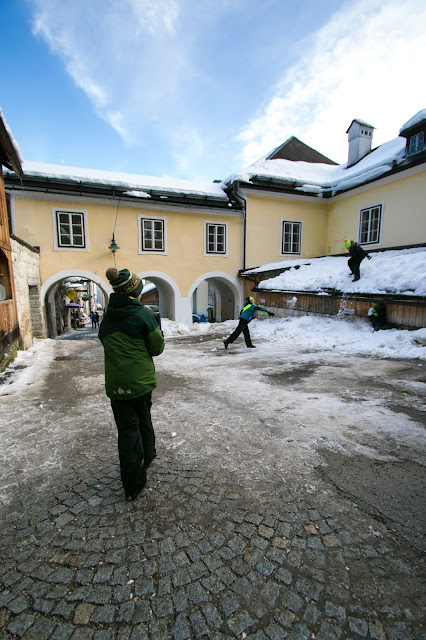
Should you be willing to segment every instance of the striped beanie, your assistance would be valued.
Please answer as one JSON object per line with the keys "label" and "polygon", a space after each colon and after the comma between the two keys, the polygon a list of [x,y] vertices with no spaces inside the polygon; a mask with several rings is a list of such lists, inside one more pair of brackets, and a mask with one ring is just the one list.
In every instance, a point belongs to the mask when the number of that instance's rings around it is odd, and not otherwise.
{"label": "striped beanie", "polygon": [[137,297],[141,292],[143,288],[142,280],[138,276],[127,269],[123,269],[119,271],[115,268],[110,268],[106,271],[106,275],[115,293],[124,294],[133,297]]}

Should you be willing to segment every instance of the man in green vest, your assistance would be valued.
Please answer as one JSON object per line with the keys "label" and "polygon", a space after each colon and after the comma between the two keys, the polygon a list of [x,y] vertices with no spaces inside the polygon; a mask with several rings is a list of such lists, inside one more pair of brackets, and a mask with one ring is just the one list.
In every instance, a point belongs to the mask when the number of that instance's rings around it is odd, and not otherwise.
{"label": "man in green vest", "polygon": [[153,315],[140,301],[143,287],[142,280],[135,274],[126,269],[118,270],[114,268],[109,268],[106,275],[114,291],[111,295],[108,307],[99,330],[99,338],[104,348],[106,393],[110,400],[118,432],[118,444],[121,478],[127,500],[134,500],[146,484],[146,469],[156,456],[155,437],[151,419],[152,392],[157,384],[153,357],[161,354],[164,348],[164,339],[158,324]]}

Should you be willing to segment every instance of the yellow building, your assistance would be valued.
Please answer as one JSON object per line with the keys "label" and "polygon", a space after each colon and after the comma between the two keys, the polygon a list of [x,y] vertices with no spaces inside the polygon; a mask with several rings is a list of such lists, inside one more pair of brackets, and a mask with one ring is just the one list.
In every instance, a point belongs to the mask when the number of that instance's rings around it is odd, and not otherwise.
{"label": "yellow building", "polygon": [[[106,298],[112,292],[104,273],[108,267],[128,268],[156,285],[158,290],[161,316],[182,322],[191,322],[197,290],[209,287],[213,301],[210,313],[213,320],[220,321],[236,317],[242,304],[242,287],[238,279],[242,250],[242,210],[231,206],[220,184],[144,177],[26,162],[23,181],[8,173],[8,196],[14,233],[40,250],[41,300],[44,307],[54,306],[54,292],[57,285],[71,277],[87,278],[99,286]],[[50,334],[55,333],[51,321]]]}
{"label": "yellow building", "polygon": [[243,287],[239,274],[249,268],[296,258],[310,258],[344,253],[343,242],[346,237],[357,241],[370,251],[422,245],[426,242],[425,204],[426,200],[425,146],[426,110],[422,110],[402,126],[396,139],[372,150],[373,126],[360,120],[353,120],[348,130],[348,163],[337,165],[295,138],[290,139],[244,171],[221,182],[205,183],[142,176],[25,162],[22,180],[12,172],[5,173],[5,184],[14,234],[40,249],[41,303],[47,308],[52,306],[55,287],[70,277],[88,278],[100,287],[106,299],[111,290],[105,276],[107,267],[128,268],[157,286],[161,316],[181,322],[191,322],[192,312],[203,312],[216,322],[238,317],[243,298]]}

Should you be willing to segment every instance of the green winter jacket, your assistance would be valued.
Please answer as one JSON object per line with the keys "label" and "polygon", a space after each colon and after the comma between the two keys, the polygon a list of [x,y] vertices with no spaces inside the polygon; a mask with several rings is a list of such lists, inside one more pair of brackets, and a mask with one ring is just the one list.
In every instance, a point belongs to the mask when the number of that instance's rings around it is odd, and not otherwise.
{"label": "green winter jacket", "polygon": [[164,340],[160,329],[151,311],[138,301],[124,294],[113,293],[110,297],[108,308],[99,328],[99,338],[104,348],[105,368],[105,383],[106,393],[109,398],[123,400],[139,397],[152,391],[157,386],[153,357],[161,354],[164,348]]}

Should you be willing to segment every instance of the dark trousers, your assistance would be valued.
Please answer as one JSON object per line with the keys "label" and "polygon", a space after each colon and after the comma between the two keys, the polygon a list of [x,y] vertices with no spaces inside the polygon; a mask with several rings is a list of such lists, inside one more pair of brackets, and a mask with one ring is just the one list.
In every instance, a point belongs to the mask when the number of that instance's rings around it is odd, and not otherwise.
{"label": "dark trousers", "polygon": [[360,279],[360,265],[362,261],[364,258],[363,257],[359,258],[351,257],[348,261],[348,265],[350,270],[353,274],[356,280]]}
{"label": "dark trousers", "polygon": [[135,495],[142,490],[146,482],[146,468],[156,456],[155,443],[155,436],[151,419],[151,393],[143,396],[127,400],[111,400],[111,405],[118,431],[118,448],[120,464],[121,478],[126,495]]}
{"label": "dark trousers", "polygon": [[233,343],[241,333],[243,333],[246,345],[248,347],[252,346],[252,343],[247,320],[240,318],[239,323],[237,327],[231,335],[226,339],[226,343],[229,344]]}

